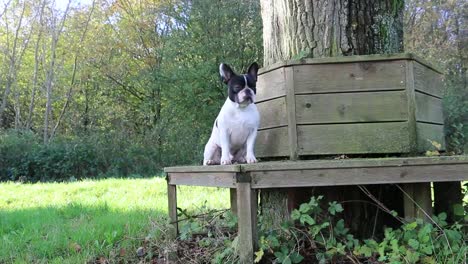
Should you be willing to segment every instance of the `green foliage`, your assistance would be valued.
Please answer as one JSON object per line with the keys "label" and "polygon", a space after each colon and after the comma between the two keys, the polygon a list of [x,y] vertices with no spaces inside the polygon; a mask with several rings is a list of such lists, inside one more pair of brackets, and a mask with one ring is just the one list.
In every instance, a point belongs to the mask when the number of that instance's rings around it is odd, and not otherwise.
{"label": "green foliage", "polygon": [[310,202],[301,204],[299,208],[292,211],[290,221],[283,224],[281,229],[270,231],[261,230],[260,239],[260,249],[256,254],[256,263],[266,259],[282,263],[299,263],[303,260],[307,262],[330,263],[339,262],[346,259],[357,263],[365,260],[392,263],[462,263],[468,248],[465,242],[466,238],[462,225],[456,223],[450,227],[446,221],[447,215],[443,213],[433,217],[434,224],[425,222],[419,219],[415,221],[403,224],[399,229],[394,230],[390,228],[385,229],[383,239],[357,240],[337,215],[344,210],[340,203],[330,202],[326,211],[320,206],[320,201],[323,197],[311,198]]}
{"label": "green foliage", "polygon": [[445,129],[447,140],[448,149],[458,154],[463,153],[464,151],[464,146],[467,145],[468,131],[466,128],[468,120],[468,93],[463,88],[463,77],[455,75],[449,75],[446,82],[447,90],[446,96],[444,97],[445,121],[446,124]]}
{"label": "green foliage", "polygon": [[109,133],[102,135],[95,134],[88,137],[60,137],[46,145],[42,144],[40,138],[31,133],[19,134],[15,132],[0,133],[0,180],[23,181],[59,181],[75,179],[118,176],[142,175],[146,176],[153,175],[160,171],[163,165],[158,162],[159,150],[155,148],[153,144],[143,141],[139,142],[123,134]]}
{"label": "green foliage", "polygon": [[[8,103],[0,124],[0,130],[33,131],[35,142],[42,151],[42,156],[33,150],[35,161],[23,166],[35,169],[54,160],[63,164],[36,172],[27,172],[40,179],[108,175],[153,174],[164,166],[199,163],[214,120],[226,97],[225,87],[220,80],[218,67],[221,62],[229,63],[238,72],[244,72],[250,63],[263,60],[260,3],[254,0],[234,1],[139,1],[137,5],[130,1],[112,1],[96,0],[94,6],[85,3],[79,7],[72,3],[57,45],[55,66],[51,66],[52,53],[50,42],[55,29],[49,21],[60,21],[64,10],[55,10],[51,1],[46,1],[43,16],[51,19],[40,21],[42,1],[20,0],[1,6],[0,33],[0,60],[0,100]],[[43,138],[46,98],[42,90],[47,82],[48,72],[53,72],[50,123],[46,130],[53,146],[47,147],[39,145]],[[18,45],[15,51],[12,44],[24,2],[26,7],[23,26],[19,27],[18,42],[30,45]],[[3,178],[25,176],[25,171],[0,172]],[[6,166],[16,169],[16,153]],[[3,98],[6,82],[11,83],[11,92]],[[10,66],[10,60],[15,53],[16,65]],[[82,150],[69,150],[74,145],[83,146]],[[69,160],[60,160],[60,155],[70,155]],[[57,125],[54,138],[50,135]],[[96,165],[89,159],[96,158]],[[34,85],[33,76],[38,77]],[[89,17],[89,26],[85,29]]]}

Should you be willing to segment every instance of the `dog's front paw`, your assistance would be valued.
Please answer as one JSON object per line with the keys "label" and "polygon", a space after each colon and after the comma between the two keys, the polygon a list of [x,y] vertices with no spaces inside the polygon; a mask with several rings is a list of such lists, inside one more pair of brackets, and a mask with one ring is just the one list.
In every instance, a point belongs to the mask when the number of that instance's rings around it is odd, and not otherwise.
{"label": "dog's front paw", "polygon": [[256,156],[251,155],[253,156],[249,156],[249,154],[246,158],[246,160],[248,164],[257,163],[257,161],[255,157]]}
{"label": "dog's front paw", "polygon": [[221,165],[231,165],[232,163],[233,162],[229,159],[225,159],[227,160],[222,160],[221,163]]}
{"label": "dog's front paw", "polygon": [[208,165],[219,165],[219,159],[218,161],[212,160],[204,160],[203,165],[207,166]]}

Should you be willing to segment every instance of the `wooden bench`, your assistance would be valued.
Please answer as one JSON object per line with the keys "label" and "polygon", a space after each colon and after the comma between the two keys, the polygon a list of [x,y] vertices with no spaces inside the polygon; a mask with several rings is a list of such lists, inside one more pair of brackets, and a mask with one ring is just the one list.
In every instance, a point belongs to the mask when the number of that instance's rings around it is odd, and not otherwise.
{"label": "wooden bench", "polygon": [[451,182],[468,181],[468,156],[446,156],[442,157],[381,158],[373,159],[310,160],[304,161],[289,161],[267,162],[249,165],[169,167],[164,169],[167,175],[169,211],[169,216],[174,226],[174,234],[178,234],[177,215],[177,194],[176,187],[179,185],[217,187],[231,188],[231,208],[237,212],[240,256],[243,263],[251,263],[257,239],[257,220],[258,190],[272,188],[356,185],[379,184],[400,184],[405,192],[404,207],[405,218],[426,218],[421,209],[430,214],[432,210],[432,203],[430,187],[430,182]]}

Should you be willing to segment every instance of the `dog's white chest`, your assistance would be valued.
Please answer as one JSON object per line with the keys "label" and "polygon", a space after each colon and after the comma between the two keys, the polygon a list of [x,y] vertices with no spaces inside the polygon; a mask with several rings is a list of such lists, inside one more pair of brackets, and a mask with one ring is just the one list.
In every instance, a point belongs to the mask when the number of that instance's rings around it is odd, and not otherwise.
{"label": "dog's white chest", "polygon": [[229,103],[224,106],[220,114],[219,125],[228,131],[229,136],[232,149],[233,148],[240,148],[245,144],[248,137],[252,132],[257,130],[259,125],[259,114],[255,104],[251,104],[244,108],[239,108]]}

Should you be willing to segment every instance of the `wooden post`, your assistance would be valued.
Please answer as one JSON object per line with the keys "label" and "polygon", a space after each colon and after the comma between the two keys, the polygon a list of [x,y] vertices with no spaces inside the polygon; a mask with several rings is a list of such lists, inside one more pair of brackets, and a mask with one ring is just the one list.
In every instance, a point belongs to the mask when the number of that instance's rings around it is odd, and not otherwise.
{"label": "wooden post", "polygon": [[251,185],[250,182],[237,182],[237,198],[238,222],[239,244],[240,263],[253,263],[254,249],[256,244],[257,234],[256,226],[257,222],[257,195],[256,191],[251,189]]}
{"label": "wooden post", "polygon": [[430,183],[409,183],[407,184],[403,184],[403,190],[407,193],[404,196],[404,211],[406,220],[410,221],[416,218],[420,218],[428,221],[428,216],[432,216],[432,207],[431,190]]}
{"label": "wooden post", "polygon": [[457,182],[434,182],[434,210],[436,214],[442,213],[443,212],[447,213],[447,219],[449,222],[453,222],[457,219],[454,213],[454,204],[462,204],[463,200],[461,184],[458,180]]}
{"label": "wooden post", "polygon": [[235,188],[230,188],[230,198],[231,212],[235,215],[237,216],[237,192]]}
{"label": "wooden post", "polygon": [[296,111],[296,101],[294,89],[294,67],[287,67],[284,71],[285,77],[286,101],[286,105],[288,120],[288,134],[289,148],[290,152],[289,155],[291,160],[298,160],[298,149],[297,134]]}
{"label": "wooden post", "polygon": [[173,226],[173,230],[170,230],[171,238],[174,239],[177,237],[178,233],[178,229],[177,204],[177,194],[176,185],[172,185],[168,183],[167,185],[168,189],[167,193],[168,195],[168,207],[169,217],[171,222]]}

